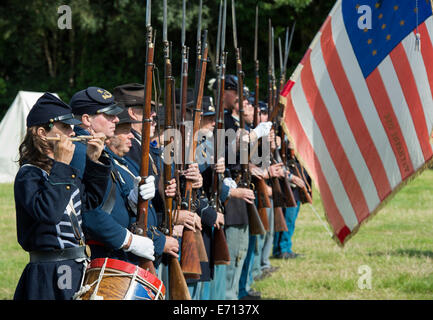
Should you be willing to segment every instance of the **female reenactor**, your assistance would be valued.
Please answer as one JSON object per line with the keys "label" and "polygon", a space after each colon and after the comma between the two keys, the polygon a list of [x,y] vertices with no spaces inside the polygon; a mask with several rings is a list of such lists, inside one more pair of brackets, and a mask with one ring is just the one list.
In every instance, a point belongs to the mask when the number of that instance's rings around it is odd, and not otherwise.
{"label": "female reenactor", "polygon": [[101,155],[105,137],[102,133],[88,140],[86,167],[82,180],[78,176],[78,172],[69,165],[73,155],[75,147],[70,139],[75,134],[71,126],[81,123],[73,117],[69,106],[51,94],[45,93],[32,108],[27,118],[27,134],[19,149],[19,162],[20,168],[15,179],[14,187],[17,221],[17,231],[18,241],[24,250],[29,252],[30,260],[23,272],[15,292],[14,299],[49,299],[71,299],[80,286],[85,267],[89,254],[84,244],[84,237],[81,227],[82,213],[99,205],[106,189],[110,170],[109,161]]}

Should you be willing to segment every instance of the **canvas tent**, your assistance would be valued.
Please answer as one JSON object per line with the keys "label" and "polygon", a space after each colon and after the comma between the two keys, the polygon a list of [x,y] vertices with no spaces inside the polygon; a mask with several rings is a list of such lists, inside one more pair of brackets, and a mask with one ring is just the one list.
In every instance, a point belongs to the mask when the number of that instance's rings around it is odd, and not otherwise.
{"label": "canvas tent", "polygon": [[35,103],[43,94],[43,92],[39,92],[19,91],[15,99],[2,120],[0,124],[0,183],[12,183],[19,168],[17,163],[18,157],[18,148],[24,138],[26,131],[26,118],[31,108]]}

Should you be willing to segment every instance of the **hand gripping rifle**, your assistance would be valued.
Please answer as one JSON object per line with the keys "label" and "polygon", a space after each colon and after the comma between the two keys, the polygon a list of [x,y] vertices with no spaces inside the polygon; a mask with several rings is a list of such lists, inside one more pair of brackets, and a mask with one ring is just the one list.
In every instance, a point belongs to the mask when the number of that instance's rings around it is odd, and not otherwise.
{"label": "hand gripping rifle", "polygon": [[[147,0],[146,11],[146,62],[144,82],[145,91],[144,95],[143,118],[142,123],[143,127],[142,136],[142,158],[140,172],[141,181],[139,185],[145,184],[145,180],[148,176],[149,162],[150,136],[151,116],[151,106],[152,86],[153,72],[154,66],[153,62],[154,58],[154,43],[152,38],[151,15],[151,0]],[[148,225],[148,200],[144,200],[139,196],[138,203],[138,215],[134,233],[141,236],[146,236]],[[155,269],[152,261],[140,257],[139,266],[155,275],[156,275]]]}
{"label": "hand gripping rifle", "polygon": [[[226,0],[224,0],[224,13],[222,13],[222,0],[221,0],[220,5],[217,46],[217,54],[219,54],[221,45],[221,57],[217,57],[217,68],[218,72],[217,83],[216,122],[214,133],[214,161],[217,162],[220,157],[219,147],[224,145],[224,136],[221,135],[224,128],[224,113],[223,102],[225,79],[226,61],[227,53],[224,52],[225,46],[226,14]],[[215,265],[226,265],[230,264],[230,255],[223,228],[216,229],[214,229],[213,249],[214,254],[213,256]],[[216,212],[223,212],[224,207],[220,204],[220,195],[223,176],[214,171],[213,179],[212,192],[210,201],[210,205],[214,208]],[[221,25],[221,18],[223,19]]]}
{"label": "hand gripping rifle", "polygon": [[[235,0],[232,0],[232,13],[234,46],[236,51],[236,68],[238,80],[237,88],[238,92],[238,97],[240,120],[240,125],[241,135],[240,139],[241,169],[241,179],[238,186],[244,188],[251,188],[251,176],[249,170],[249,166],[247,161],[243,161],[243,155],[248,154],[248,144],[242,142],[242,137],[246,134],[243,104],[244,99],[243,90],[243,84],[244,74],[242,68],[241,51],[238,46],[237,39],[236,21],[235,4]],[[256,207],[254,203],[246,203],[247,206],[250,235],[264,235],[266,232]]]}
{"label": "hand gripping rifle", "polygon": [[[164,0],[163,36],[164,56],[165,63],[164,72],[164,80],[165,85],[164,92],[165,118],[164,133],[169,135],[164,138],[164,145],[165,149],[173,146],[174,137],[170,131],[174,129],[174,121],[175,107],[173,93],[175,80],[172,75],[172,67],[170,53],[170,45],[167,39],[167,0]],[[168,257],[169,279],[169,300],[192,300],[178,259],[170,255]],[[165,207],[168,224],[169,236],[173,236],[173,198],[165,196]],[[172,178],[172,167],[170,161],[164,161],[164,176],[165,188],[169,185]],[[170,153],[173,159],[174,153],[173,148]]]}

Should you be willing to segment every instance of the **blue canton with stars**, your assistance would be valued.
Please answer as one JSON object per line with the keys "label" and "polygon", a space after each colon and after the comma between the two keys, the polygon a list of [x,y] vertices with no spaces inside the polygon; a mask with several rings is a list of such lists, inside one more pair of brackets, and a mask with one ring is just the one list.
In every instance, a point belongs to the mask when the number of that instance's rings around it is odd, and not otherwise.
{"label": "blue canton with stars", "polygon": [[[432,15],[432,9],[430,0],[342,0],[342,10],[344,22],[352,46],[365,78],[380,64],[401,41],[417,27],[417,23],[422,24],[426,19]],[[371,29],[360,29],[358,25],[358,20],[365,13],[358,13],[358,8],[364,5],[371,7]]]}

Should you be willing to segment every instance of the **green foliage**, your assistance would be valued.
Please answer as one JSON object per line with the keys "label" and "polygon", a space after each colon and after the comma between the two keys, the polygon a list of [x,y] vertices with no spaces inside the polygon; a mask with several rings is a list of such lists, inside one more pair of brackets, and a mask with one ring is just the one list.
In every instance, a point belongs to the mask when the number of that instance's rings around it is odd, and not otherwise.
{"label": "green foliage", "polygon": [[[61,15],[56,11],[64,2],[56,0],[39,0],[20,2],[9,0],[0,2],[0,54],[2,58],[0,62],[0,119],[10,105],[19,90],[58,92],[61,98],[68,102],[73,93],[91,85],[100,86],[110,90],[119,84],[133,82],[143,82],[145,51],[145,0],[72,0],[67,2],[72,12],[72,30],[60,30],[57,25],[57,21]],[[268,19],[272,19],[272,23],[275,27],[275,38],[280,37],[284,42],[285,28],[297,22],[296,30],[288,67],[288,75],[294,70],[333,4],[333,0],[320,1],[302,0],[276,0],[272,1],[238,0],[236,4],[238,36],[238,41],[243,53],[243,64],[246,75],[246,84],[252,87],[254,74],[253,49],[255,7],[258,2],[260,10],[259,45],[260,74],[262,83],[260,96],[265,98],[267,77]],[[182,0],[168,0],[168,38],[173,44],[173,75],[179,79],[180,67],[180,45]],[[187,1],[187,30],[186,43],[190,48],[190,86],[194,84],[195,53],[199,0]],[[203,29],[208,28],[209,54],[211,61],[215,61],[219,1],[205,1],[203,5]],[[152,24],[156,32],[156,50],[155,63],[162,70],[163,57],[162,50],[162,1],[152,1]],[[231,1],[227,1],[228,5],[227,15],[226,48],[228,52],[227,73],[235,73],[235,63],[232,34]],[[208,66],[207,80],[215,76],[215,65],[211,62]],[[276,73],[279,74],[279,64],[276,58]]]}

